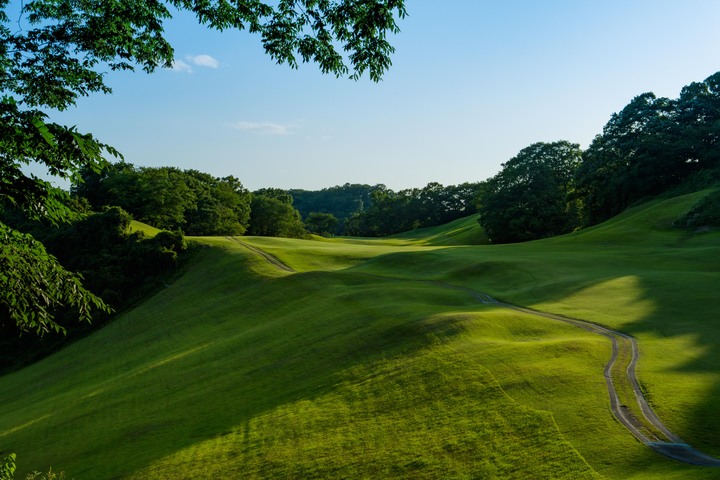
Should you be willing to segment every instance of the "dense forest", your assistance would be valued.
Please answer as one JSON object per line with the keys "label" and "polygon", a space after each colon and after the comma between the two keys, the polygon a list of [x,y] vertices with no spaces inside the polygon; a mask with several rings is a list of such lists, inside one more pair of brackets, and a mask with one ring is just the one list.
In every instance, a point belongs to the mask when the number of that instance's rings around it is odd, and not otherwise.
{"label": "dense forest", "polygon": [[81,179],[73,184],[71,193],[75,201],[97,212],[109,206],[117,206],[130,213],[135,219],[161,229],[181,231],[186,235],[243,235],[303,237],[310,233],[320,235],[382,236],[418,228],[438,225],[476,212],[481,183],[469,183],[447,187],[433,182],[421,189],[409,189],[396,192],[382,185],[347,184],[317,191],[288,190],[269,188],[249,192],[237,178],[231,176],[219,178],[194,170],[182,170],[172,167],[139,167],[120,161],[99,173],[91,170],[83,170]]}
{"label": "dense forest", "polygon": [[375,186],[356,184],[347,184],[317,191],[293,190],[288,191],[295,200],[295,205],[302,215],[310,232],[320,234],[326,233],[334,225],[334,234],[357,236],[384,236],[424,227],[440,225],[464,216],[476,213],[476,207],[482,187],[482,183],[466,183],[459,185],[446,186],[433,182],[422,188],[407,189],[396,192],[381,184]]}
{"label": "dense forest", "polygon": [[538,143],[524,149],[502,166],[502,170],[488,181],[479,202],[480,222],[494,243],[515,242],[547,237],[600,223],[638,202],[683,187],[692,190],[714,185],[720,180],[720,71],[701,82],[694,82],[683,88],[678,99],[658,98],[652,93],[644,93],[635,97],[619,112],[614,114],[585,151],[570,142]]}
{"label": "dense forest", "polygon": [[[684,87],[677,99],[658,97],[650,91],[636,96],[619,112],[614,114],[586,150],[568,141],[538,142],[523,149],[514,157],[503,164],[500,173],[485,181],[445,187],[432,182],[425,187],[394,192],[383,185],[345,185],[314,192],[291,190],[304,219],[316,220],[318,213],[335,216],[335,234],[362,236],[381,236],[444,223],[465,215],[479,213],[479,221],[493,243],[517,242],[549,237],[597,224],[621,212],[629,206],[671,190],[704,188],[720,182],[720,71],[701,82],[694,82]],[[689,223],[714,222],[712,212],[717,210],[711,198]]]}
{"label": "dense forest", "polygon": [[[344,233],[347,220],[355,213],[364,211],[371,204],[371,194],[373,190],[385,187],[380,185],[372,186],[364,184],[353,184],[347,183],[341,186],[336,186],[315,191],[311,191],[299,189],[290,189],[289,193],[293,197],[295,206],[307,224],[309,219],[316,219],[309,222],[314,233],[323,229],[317,227],[332,227],[332,233],[339,235]],[[321,225],[315,225],[320,221]]]}

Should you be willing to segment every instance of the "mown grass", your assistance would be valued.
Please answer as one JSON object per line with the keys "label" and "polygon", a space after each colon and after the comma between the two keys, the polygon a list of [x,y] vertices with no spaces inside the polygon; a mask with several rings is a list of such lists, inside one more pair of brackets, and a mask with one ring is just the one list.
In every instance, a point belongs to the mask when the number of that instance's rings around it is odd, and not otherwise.
{"label": "mown grass", "polygon": [[720,323],[716,320],[720,304],[720,232],[696,233],[674,229],[671,224],[708,192],[700,192],[638,207],[598,227],[557,238],[523,244],[486,247],[460,248],[416,254],[397,254],[378,258],[357,267],[364,271],[404,271],[416,276],[470,286],[511,302],[600,323],[633,335],[639,339],[641,359],[638,368],[638,375],[656,411],[671,429],[685,440],[716,455],[720,455],[720,417],[713,413],[720,409],[720,368],[717,355],[720,345]]}
{"label": "mown grass", "polygon": [[158,234],[161,230],[144,223],[132,219],[131,223],[130,228],[132,232],[138,231],[142,232],[148,237],[153,237]]}
{"label": "mown grass", "polygon": [[[0,449],[16,451],[21,472],[51,466],[76,478],[639,478],[717,478],[718,470],[684,465],[659,456],[635,440],[611,415],[602,373],[610,353],[610,340],[570,325],[478,302],[467,290],[448,288],[453,285],[484,291],[507,301],[601,323],[638,337],[641,350],[639,378],[661,419],[684,439],[717,455],[720,450],[718,409],[720,324],[716,319],[720,238],[717,233],[695,234],[670,229],[670,224],[700,198],[702,193],[640,207],[602,226],[556,239],[506,246],[443,246],[415,235],[384,240],[344,239],[309,241],[251,238],[241,239],[267,251],[300,273],[286,273],[231,239],[209,239],[183,277],[151,299],[98,332],[39,363],[0,378]],[[443,238],[441,228],[424,238]]]}
{"label": "mown grass", "polygon": [[[551,414],[522,406],[506,395],[493,376],[477,359],[473,348],[457,348],[456,342],[445,343],[441,337],[435,337],[435,343],[412,354],[386,358],[350,368],[338,376],[333,389],[311,400],[304,399],[278,407],[236,428],[227,435],[196,444],[156,463],[137,474],[137,478],[164,478],[184,472],[196,472],[201,464],[209,478],[589,478],[598,477],[559,433]],[[472,323],[476,315],[454,313],[452,320],[446,313],[429,321]],[[229,462],[217,462],[216,458],[233,459]]]}
{"label": "mown grass", "polygon": [[[241,471],[250,476],[359,476],[389,475],[409,478],[470,475],[485,471],[511,478],[525,477],[535,471],[542,478],[592,478],[592,471],[560,435],[549,415],[517,404],[501,392],[485,368],[468,355],[448,358],[452,342],[471,320],[451,312],[474,315],[478,307],[467,293],[412,281],[384,280],[364,275],[312,273],[266,277],[251,269],[254,259],[238,245],[215,240],[216,247],[203,253],[203,259],[180,280],[136,310],[49,359],[0,380],[0,394],[5,400],[0,428],[2,443],[11,445],[28,467],[53,465],[78,478],[112,478],[132,475],[165,478],[212,478],[208,470],[230,478]],[[522,462],[528,452],[546,459],[542,464]],[[224,461],[218,463],[217,455],[230,447]],[[187,451],[204,453],[187,461]]]}
{"label": "mown grass", "polygon": [[440,226],[424,228],[398,234],[389,237],[385,240],[393,239],[402,240],[415,244],[441,246],[466,245],[481,245],[490,243],[487,236],[483,229],[479,228],[478,221],[479,215],[471,215]]}

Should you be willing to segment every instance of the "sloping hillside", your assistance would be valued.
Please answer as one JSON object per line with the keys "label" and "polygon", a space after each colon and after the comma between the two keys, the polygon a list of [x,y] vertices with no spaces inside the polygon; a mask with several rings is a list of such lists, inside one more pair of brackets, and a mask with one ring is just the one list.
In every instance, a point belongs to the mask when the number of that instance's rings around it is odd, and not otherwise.
{"label": "sloping hillside", "polygon": [[[481,303],[469,290],[482,291],[515,303],[598,322],[637,336],[641,349],[640,379],[658,414],[686,440],[712,453],[720,454],[718,408],[720,372],[717,363],[720,323],[716,320],[720,234],[693,234],[669,229],[667,224],[696,202],[699,194],[645,206],[589,231],[527,244],[492,246],[422,246],[435,242],[415,237],[410,246],[401,241],[309,241],[251,238],[231,239],[201,238],[207,246],[182,278],[142,305],[93,335],[32,366],[0,378],[0,449],[16,451],[21,471],[54,467],[76,478],[441,478],[716,478],[718,470],[685,465],[663,458],[636,441],[610,414],[602,372],[611,348],[607,339],[566,324]],[[290,267],[295,273],[276,267],[258,249]],[[443,232],[435,229],[427,238],[443,238]],[[450,225],[446,237],[462,226]]]}
{"label": "sloping hillside", "polygon": [[425,245],[445,246],[460,245],[484,245],[489,243],[487,236],[478,223],[478,215],[471,215],[437,227],[423,228],[400,234],[394,235],[388,238],[401,239]]}

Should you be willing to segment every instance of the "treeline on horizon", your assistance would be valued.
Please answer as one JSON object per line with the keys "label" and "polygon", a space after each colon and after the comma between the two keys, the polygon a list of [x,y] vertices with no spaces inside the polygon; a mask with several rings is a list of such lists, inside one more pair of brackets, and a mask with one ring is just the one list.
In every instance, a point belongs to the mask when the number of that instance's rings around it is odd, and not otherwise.
{"label": "treeline on horizon", "polygon": [[75,208],[86,215],[117,206],[137,220],[161,229],[189,235],[246,235],[303,237],[310,233],[321,235],[382,236],[442,224],[475,213],[493,243],[517,242],[553,236],[600,223],[636,203],[691,181],[694,188],[713,185],[720,177],[720,71],[702,81],[685,86],[676,100],[656,96],[650,92],[636,96],[619,112],[614,114],[586,150],[566,140],[531,144],[501,166],[501,171],[489,180],[446,186],[433,182],[422,188],[394,191],[383,185],[347,184],[315,191],[268,188],[250,192],[233,175],[219,178],[203,172],[167,167],[138,167],[126,162],[111,164],[101,172],[85,169],[71,186],[70,195]]}
{"label": "treeline on horizon", "polygon": [[116,163],[103,173],[84,172],[82,180],[72,185],[71,194],[96,212],[108,206],[120,206],[136,219],[162,229],[181,231],[188,235],[249,235],[302,237],[310,233],[321,235],[384,236],[414,229],[438,225],[479,212],[479,221],[493,243],[518,242],[554,236],[602,222],[641,200],[658,195],[691,179],[699,187],[712,184],[719,178],[720,104],[720,76],[719,72],[704,80],[685,86],[677,99],[658,97],[650,92],[636,96],[619,112],[614,114],[586,150],[568,141],[538,142],[523,149],[513,158],[503,164],[500,172],[488,180],[448,186],[433,182],[424,187],[394,191],[383,185],[347,184],[314,191],[267,188],[250,193],[236,177],[217,178],[195,170],[182,170],[172,167],[135,167],[128,163]]}
{"label": "treeline on horizon", "polygon": [[219,178],[194,170],[183,170],[173,167],[137,167],[129,163],[119,162],[100,173],[84,171],[81,179],[71,187],[72,198],[87,211],[100,211],[111,206],[119,207],[128,212],[137,220],[164,230],[179,231],[192,236],[230,236],[239,235],[274,236],[302,238],[310,233],[320,235],[383,236],[423,227],[439,225],[476,212],[480,183],[467,183],[456,186],[445,186],[433,182],[424,187],[395,192],[384,185],[346,184],[317,191],[289,190],[266,188],[250,192],[234,176]]}

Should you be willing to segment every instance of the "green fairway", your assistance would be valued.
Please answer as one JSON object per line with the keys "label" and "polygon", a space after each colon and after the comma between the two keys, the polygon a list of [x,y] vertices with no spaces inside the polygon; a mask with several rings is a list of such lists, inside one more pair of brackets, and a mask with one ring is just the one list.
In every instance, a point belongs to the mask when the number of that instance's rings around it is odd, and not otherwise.
{"label": "green fairway", "polygon": [[[720,379],[719,346],[720,232],[692,233],[670,228],[707,191],[640,206],[602,225],[562,237],[516,245],[480,245],[483,235],[472,216],[444,227],[377,240],[340,238],[307,240],[250,237],[197,239],[206,245],[175,283],[97,332],[40,362],[0,378],[0,449],[17,452],[20,473],[51,466],[77,479],[130,478],[677,478],[718,479],[720,469],[691,466],[662,457],[637,441],[611,414],[602,370],[610,357],[610,340],[568,324],[480,302],[469,289],[520,305],[590,321],[636,336],[640,348],[639,379],[653,408],[669,428],[697,448],[720,457]],[[281,269],[258,249],[292,270]]]}

